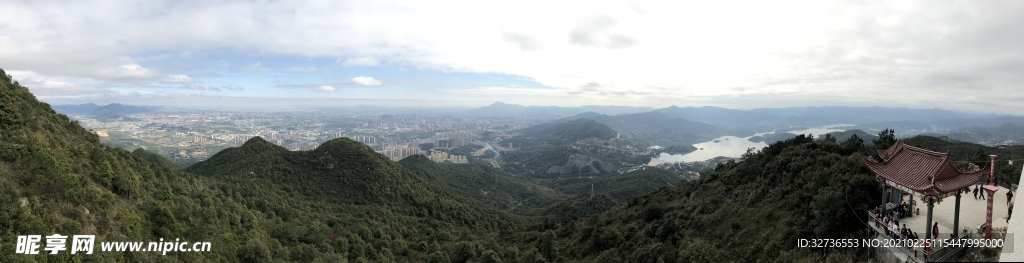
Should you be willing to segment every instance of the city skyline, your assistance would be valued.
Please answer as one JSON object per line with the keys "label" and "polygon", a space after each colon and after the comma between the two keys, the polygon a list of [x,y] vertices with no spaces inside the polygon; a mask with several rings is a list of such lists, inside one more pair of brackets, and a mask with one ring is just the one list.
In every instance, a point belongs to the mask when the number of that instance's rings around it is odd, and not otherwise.
{"label": "city skyline", "polygon": [[530,106],[620,105],[659,108],[674,106],[713,106],[736,109],[818,106],[875,106],[946,109],[1024,115],[1024,50],[1024,36],[1012,33],[1024,20],[1024,2],[889,2],[855,3],[810,1],[705,3],[640,1],[617,3],[565,2],[444,3],[321,2],[170,2],[124,3],[88,1],[62,3],[19,1],[6,3],[0,14],[0,66],[44,101],[53,104],[109,103],[206,108],[258,108],[279,109],[362,105],[473,108],[500,102]]}

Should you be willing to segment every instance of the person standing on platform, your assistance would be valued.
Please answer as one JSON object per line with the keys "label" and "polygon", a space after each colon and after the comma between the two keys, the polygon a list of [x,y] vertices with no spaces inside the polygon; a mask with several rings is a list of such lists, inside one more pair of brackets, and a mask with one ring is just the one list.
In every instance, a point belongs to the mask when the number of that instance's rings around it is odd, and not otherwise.
{"label": "person standing on platform", "polygon": [[979,196],[981,200],[986,200],[985,193],[986,192],[983,188],[979,187]]}
{"label": "person standing on platform", "polygon": [[973,190],[974,199],[978,200],[978,194],[979,190],[977,185]]}
{"label": "person standing on platform", "polygon": [[934,239],[938,239],[939,235],[939,230],[937,222],[935,222],[933,226],[932,232],[933,238]]}

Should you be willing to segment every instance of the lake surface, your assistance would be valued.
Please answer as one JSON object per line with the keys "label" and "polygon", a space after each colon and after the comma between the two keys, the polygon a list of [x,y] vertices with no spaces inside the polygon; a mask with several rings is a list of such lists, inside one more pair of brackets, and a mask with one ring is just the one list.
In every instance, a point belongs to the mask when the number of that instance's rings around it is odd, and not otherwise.
{"label": "lake surface", "polygon": [[[692,145],[699,150],[685,154],[677,154],[661,153],[658,157],[652,158],[648,165],[656,165],[660,163],[683,162],[690,162],[703,161],[721,156],[739,158],[746,152],[748,148],[755,148],[755,151],[767,146],[766,142],[752,142],[748,139],[754,136],[761,136],[773,132],[763,132],[747,137],[723,136],[707,142],[700,143]],[[844,127],[853,126],[848,124],[833,124],[792,131],[788,133],[797,134],[803,134],[812,133],[816,136],[830,132],[845,131]]]}
{"label": "lake surface", "polygon": [[812,134],[816,137],[820,135],[835,132],[843,131],[848,130],[844,127],[854,126],[851,124],[836,124],[832,125],[829,125],[810,128],[799,130],[789,131],[788,133],[800,135],[798,134]]}

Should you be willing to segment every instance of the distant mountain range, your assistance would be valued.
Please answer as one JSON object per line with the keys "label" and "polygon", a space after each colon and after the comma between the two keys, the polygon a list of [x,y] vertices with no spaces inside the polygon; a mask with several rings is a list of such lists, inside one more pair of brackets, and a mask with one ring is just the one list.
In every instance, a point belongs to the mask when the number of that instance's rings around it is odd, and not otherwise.
{"label": "distant mountain range", "polygon": [[[864,134],[872,134],[887,128],[895,129],[901,138],[921,134],[947,136],[953,139],[989,145],[1024,143],[1024,116],[984,114],[937,109],[916,109],[896,107],[848,107],[842,106],[759,108],[750,110],[741,110],[707,106],[701,107],[670,107],[645,111],[643,107],[591,106],[578,107],[524,106],[497,102],[488,106],[472,110],[466,114],[481,116],[556,117],[573,114],[551,122],[555,124],[583,118],[588,118],[607,125],[617,131],[657,145],[689,145],[727,135],[745,137],[761,132],[798,127],[810,127],[837,124],[849,124],[848,129],[858,129]],[[792,138],[790,134],[778,133],[761,136],[755,140],[768,140]]]}
{"label": "distant mountain range", "polygon": [[150,112],[156,110],[156,107],[144,106],[135,106],[116,103],[100,106],[93,103],[86,103],[88,104],[68,105],[56,105],[52,107],[55,110],[60,113],[69,114],[84,114],[89,115],[100,121],[133,121],[138,120],[125,115]]}
{"label": "distant mountain range", "polygon": [[[591,106],[571,107],[545,106],[526,106],[496,102],[490,105],[464,112],[463,115],[474,116],[558,118],[551,124],[555,124],[585,118],[604,124],[620,133],[661,146],[686,145],[707,141],[725,135],[745,137],[756,133],[795,127],[813,127],[840,123],[853,125],[845,128],[858,129],[869,134],[888,128],[895,129],[901,138],[921,134],[944,136],[958,140],[989,145],[1024,143],[1024,116],[984,114],[937,109],[917,109],[894,107],[848,107],[842,106],[759,108],[750,110],[741,110],[707,106],[701,107],[671,107],[656,109],[645,107],[615,106]],[[56,111],[67,114],[84,114],[101,121],[138,121],[129,115],[155,111],[158,107],[127,105],[116,103],[101,106],[93,103],[73,105],[56,105],[51,107]],[[773,137],[768,135],[762,136],[764,140],[787,138],[793,137],[780,133]]]}
{"label": "distant mountain range", "polygon": [[587,112],[596,112],[604,114],[613,115],[645,112],[653,110],[653,108],[624,106],[592,106],[570,107],[546,106],[525,106],[514,104],[508,104],[500,102],[496,102],[490,105],[465,112],[462,114],[473,116],[489,116],[512,117],[565,117]]}

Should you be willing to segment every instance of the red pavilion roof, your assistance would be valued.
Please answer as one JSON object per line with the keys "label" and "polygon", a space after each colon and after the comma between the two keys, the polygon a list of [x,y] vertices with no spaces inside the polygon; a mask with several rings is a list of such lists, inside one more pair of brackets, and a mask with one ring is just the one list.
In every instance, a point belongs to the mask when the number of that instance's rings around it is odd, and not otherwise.
{"label": "red pavilion roof", "polygon": [[907,145],[900,140],[887,150],[878,151],[878,155],[882,158],[883,162],[877,162],[869,158],[865,158],[865,164],[875,173],[898,185],[908,188],[914,191],[929,194],[943,194],[956,191],[976,183],[983,176],[987,176],[989,172],[984,169],[973,172],[965,173],[953,166],[949,159],[949,154],[931,151]]}

